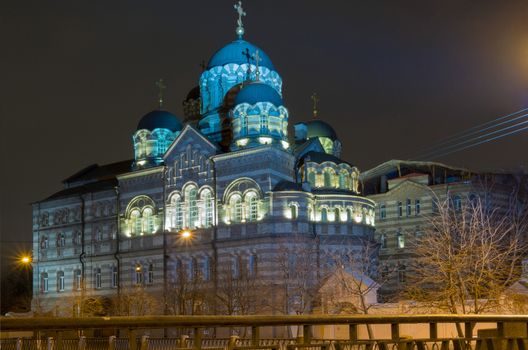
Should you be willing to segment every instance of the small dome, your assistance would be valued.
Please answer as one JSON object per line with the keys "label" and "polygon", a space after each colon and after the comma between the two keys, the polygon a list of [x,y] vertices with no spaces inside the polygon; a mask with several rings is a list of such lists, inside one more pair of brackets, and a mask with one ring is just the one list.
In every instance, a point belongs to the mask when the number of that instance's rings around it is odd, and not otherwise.
{"label": "small dome", "polygon": [[269,85],[261,82],[253,82],[246,85],[240,90],[236,96],[234,104],[236,105],[246,103],[253,105],[259,102],[269,102],[273,104],[277,107],[284,105],[281,97],[275,89]]}
{"label": "small dome", "polygon": [[143,116],[138,124],[137,130],[146,129],[152,131],[158,128],[162,128],[167,129],[173,132],[179,131],[182,129],[182,125],[180,121],[176,116],[169,112],[161,110],[155,110],[150,112]]}
{"label": "small dome", "polygon": [[[258,49],[259,55],[261,59],[258,66],[266,67],[273,71],[275,69],[270,59],[266,53],[254,45],[244,40],[240,39],[232,42],[220,49],[213,55],[209,61],[207,68],[208,69],[218,66],[223,66],[230,63],[243,64],[247,63],[247,57],[242,53],[249,49],[249,54],[253,56]],[[255,64],[254,60],[250,60],[251,64]]]}
{"label": "small dome", "polygon": [[327,123],[323,121],[319,120],[315,120],[306,122],[307,130],[307,139],[318,137],[325,137],[329,138],[333,141],[337,140],[337,135],[334,129]]}
{"label": "small dome", "polygon": [[301,157],[301,161],[304,162],[308,161],[313,162],[319,164],[321,164],[325,162],[331,162],[337,165],[342,164],[347,164],[351,166],[353,166],[351,164],[339,158],[329,154],[322,152],[310,151]]}

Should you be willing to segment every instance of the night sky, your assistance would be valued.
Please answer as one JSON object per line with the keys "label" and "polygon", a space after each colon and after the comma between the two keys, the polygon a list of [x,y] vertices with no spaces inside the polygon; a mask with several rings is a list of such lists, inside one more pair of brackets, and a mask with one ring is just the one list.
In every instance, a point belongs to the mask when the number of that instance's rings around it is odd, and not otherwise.
{"label": "night sky", "polygon": [[[311,118],[311,93],[316,90],[320,98],[319,117],[335,126],[344,147],[343,158],[365,170],[387,160],[407,157],[448,136],[528,106],[528,1],[393,1],[261,1],[244,1],[246,39],[263,49],[271,58],[284,82],[283,96],[290,113],[290,125]],[[0,7],[0,120],[2,160],[2,183],[0,227],[3,263],[31,240],[31,204],[61,189],[61,180],[92,163],[102,164],[133,158],[131,136],[141,116],[156,107],[157,93],[155,81],[162,77],[167,84],[165,109],[183,117],[181,104],[188,91],[198,83],[201,60],[207,61],[214,52],[235,38],[236,16],[232,1],[3,1]],[[435,160],[476,170],[505,170],[528,169],[528,135],[526,131],[501,140]]]}

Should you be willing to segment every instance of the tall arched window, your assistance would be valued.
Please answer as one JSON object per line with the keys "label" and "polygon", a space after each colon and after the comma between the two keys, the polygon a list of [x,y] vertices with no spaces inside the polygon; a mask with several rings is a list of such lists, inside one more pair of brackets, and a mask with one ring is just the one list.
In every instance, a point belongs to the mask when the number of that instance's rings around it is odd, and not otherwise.
{"label": "tall arched window", "polygon": [[62,271],[58,271],[57,274],[57,291],[60,292],[64,291],[65,289],[65,281],[64,272]]}
{"label": "tall arched window", "polygon": [[131,233],[135,235],[139,235],[142,231],[142,227],[141,218],[139,210],[136,209],[132,211],[130,215]]}
{"label": "tall arched window", "polygon": [[143,219],[144,231],[148,233],[154,233],[155,229],[154,227],[154,223],[153,212],[151,208],[145,208],[143,211]]}
{"label": "tall arched window", "polygon": [[102,286],[102,281],[101,268],[95,268],[94,271],[94,288],[96,289],[100,289]]}
{"label": "tall arched window", "polygon": [[323,222],[327,222],[328,218],[327,212],[327,208],[322,208],[321,211],[321,221]]}
{"label": "tall arched window", "polygon": [[345,170],[341,170],[339,174],[339,188],[342,189],[349,189],[349,184],[348,186],[349,180],[349,175],[347,171]]}
{"label": "tall arched window", "polygon": [[355,192],[359,192],[358,189],[359,185],[358,180],[358,176],[357,172],[354,171],[352,174],[351,189],[351,190]]}
{"label": "tall arched window", "polygon": [[245,196],[245,200],[248,211],[247,220],[250,221],[256,221],[258,217],[258,197],[256,193],[254,192],[248,192]]}
{"label": "tall arched window", "polygon": [[186,226],[190,228],[195,228],[197,224],[198,218],[197,194],[197,190],[195,186],[188,186],[185,192],[185,197],[187,205],[188,211],[188,216],[187,218],[188,222]]}
{"label": "tall arched window", "polygon": [[231,220],[234,222],[241,222],[242,220],[242,200],[240,196],[241,195],[235,194],[230,199],[231,216]]}
{"label": "tall arched window", "polygon": [[309,170],[308,175],[308,181],[310,184],[310,185],[315,187],[316,185],[316,175],[315,171],[311,170]]}
{"label": "tall arched window", "polygon": [[329,168],[325,168],[324,171],[324,187],[334,187],[334,177],[335,173],[333,169]]}
{"label": "tall arched window", "polygon": [[80,269],[76,269],[74,272],[74,290],[81,290],[83,286],[82,279],[82,272]]}
{"label": "tall arched window", "polygon": [[48,278],[48,274],[47,272],[43,272],[42,274],[41,272],[41,292],[43,293],[47,293],[49,290]]}
{"label": "tall arched window", "polygon": [[298,212],[297,205],[293,203],[289,205],[291,206],[290,207],[291,219],[296,220],[298,216]]}
{"label": "tall arched window", "polygon": [[335,207],[334,210],[334,220],[335,222],[339,222],[341,221],[340,218],[340,209],[337,207]]}
{"label": "tall arched window", "polygon": [[204,213],[203,214],[203,226],[205,227],[209,227],[213,225],[213,203],[212,194],[210,190],[208,189],[204,189],[201,194],[201,198],[203,202]]}

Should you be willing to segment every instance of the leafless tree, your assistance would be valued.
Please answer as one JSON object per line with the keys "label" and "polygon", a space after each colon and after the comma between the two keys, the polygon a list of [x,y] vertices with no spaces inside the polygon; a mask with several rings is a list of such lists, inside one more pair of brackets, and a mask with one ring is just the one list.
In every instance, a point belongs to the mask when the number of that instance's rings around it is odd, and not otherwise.
{"label": "leafless tree", "polygon": [[202,272],[196,264],[186,268],[180,263],[175,270],[174,280],[168,284],[166,296],[167,300],[168,312],[175,315],[190,315],[203,314],[206,310],[206,306],[209,295],[209,287],[207,281],[204,280]]}
{"label": "leafless tree", "polygon": [[[414,273],[413,279],[404,293],[406,297],[421,302],[421,305],[429,306],[451,313],[476,314],[498,310],[501,297],[507,288],[519,278],[522,257],[526,250],[523,235],[526,231],[526,213],[518,207],[517,200],[510,201],[510,205],[492,207],[489,200],[474,195],[455,202],[450,198],[436,202],[437,208],[436,212],[428,218],[428,226],[423,235],[414,241],[414,249],[417,255],[416,262],[413,267]],[[462,330],[459,325],[458,332],[462,337]]]}
{"label": "leafless tree", "polygon": [[119,295],[115,297],[111,304],[114,306],[114,314],[125,316],[139,316],[155,314],[159,313],[159,302],[155,295],[148,291],[147,291],[145,286],[139,284],[134,286],[125,287],[120,290]]}

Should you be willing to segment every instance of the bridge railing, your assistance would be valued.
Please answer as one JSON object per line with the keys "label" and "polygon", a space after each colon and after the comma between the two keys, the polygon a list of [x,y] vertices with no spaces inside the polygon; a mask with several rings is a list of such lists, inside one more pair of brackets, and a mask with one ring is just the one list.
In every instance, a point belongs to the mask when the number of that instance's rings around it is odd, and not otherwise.
{"label": "bridge railing", "polygon": [[[0,318],[0,328],[2,332],[23,331],[31,331],[37,335],[33,339],[21,338],[0,340],[0,350],[167,350],[190,349],[225,350],[470,350],[528,350],[528,315],[364,315],[344,316],[311,315],[307,316],[141,316],[137,317],[45,318]],[[296,326],[302,330],[302,336],[289,339],[269,338],[260,338],[260,331],[265,327],[280,327]],[[218,328],[239,327],[250,329],[251,338],[244,339],[237,336],[226,338],[213,338],[204,336],[204,329]],[[330,325],[347,327],[347,339],[317,339],[313,337],[313,327]],[[126,330],[127,337],[117,337],[113,335],[109,337],[88,338],[81,335],[75,339],[65,339],[64,335],[71,331],[90,330]],[[368,325],[390,325],[390,336],[385,339],[361,339],[358,335],[358,327]],[[140,334],[147,329],[183,329],[192,330],[193,338],[183,335],[178,338],[164,337],[158,338]],[[423,338],[400,336],[401,325],[428,325],[428,337]],[[439,338],[438,326],[443,324],[458,324],[463,330],[463,336],[452,338]],[[495,325],[494,335],[477,337],[475,333],[475,326],[482,323]],[[514,336],[507,334],[506,329],[509,324],[515,324],[518,331]],[[44,332],[54,335],[43,339],[37,334]]]}

